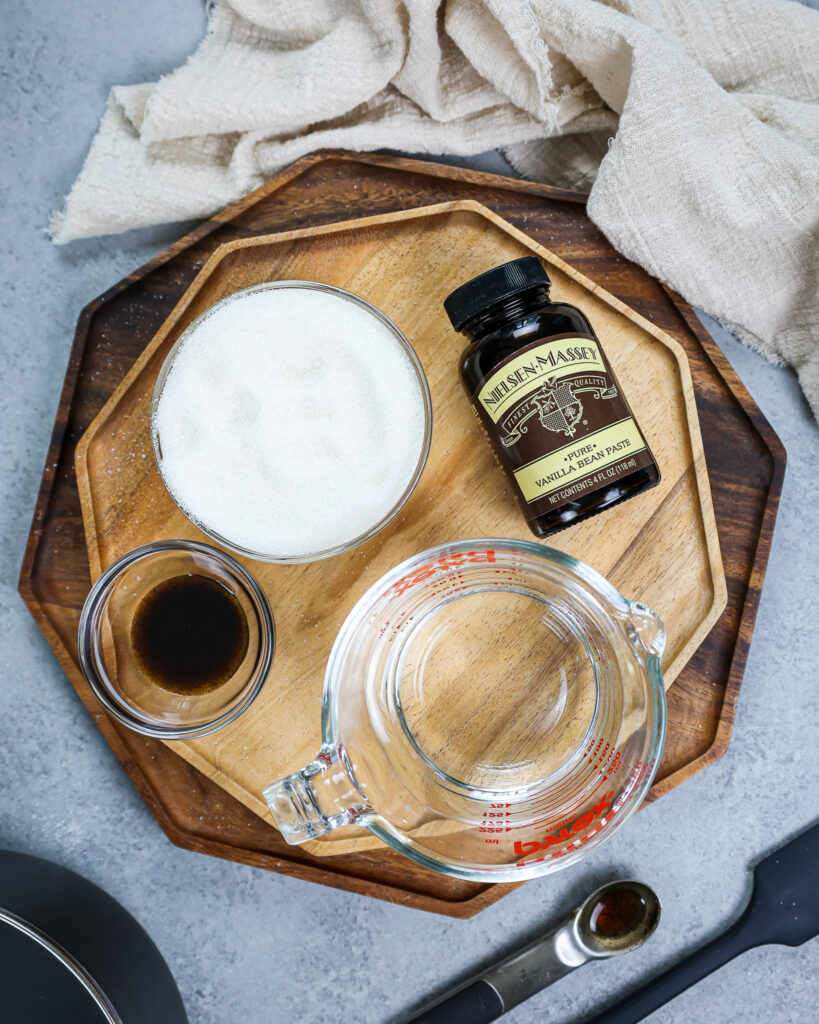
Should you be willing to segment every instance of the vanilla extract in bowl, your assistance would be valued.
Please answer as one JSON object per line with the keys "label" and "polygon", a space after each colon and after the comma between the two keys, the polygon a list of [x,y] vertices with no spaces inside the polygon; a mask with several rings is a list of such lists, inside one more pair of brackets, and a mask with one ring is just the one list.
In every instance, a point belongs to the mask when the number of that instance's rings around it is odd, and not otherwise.
{"label": "vanilla extract in bowl", "polygon": [[216,579],[205,575],[185,574],[166,579],[150,590],[137,607],[131,623],[131,646],[138,665],[149,680],[166,691],[187,696],[209,694],[233,678],[247,654],[249,645],[249,629],[246,615],[234,594]]}

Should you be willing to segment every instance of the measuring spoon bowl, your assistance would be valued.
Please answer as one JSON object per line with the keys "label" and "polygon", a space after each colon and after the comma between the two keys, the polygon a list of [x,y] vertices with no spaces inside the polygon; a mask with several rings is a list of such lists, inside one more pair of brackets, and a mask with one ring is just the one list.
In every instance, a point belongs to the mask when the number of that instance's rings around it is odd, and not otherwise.
{"label": "measuring spoon bowl", "polygon": [[576,939],[581,948],[588,951],[590,957],[601,958],[631,951],[642,945],[655,931],[661,917],[661,903],[655,891],[644,883],[631,879],[609,883],[598,889],[587,898],[577,912],[573,922],[573,928]]}

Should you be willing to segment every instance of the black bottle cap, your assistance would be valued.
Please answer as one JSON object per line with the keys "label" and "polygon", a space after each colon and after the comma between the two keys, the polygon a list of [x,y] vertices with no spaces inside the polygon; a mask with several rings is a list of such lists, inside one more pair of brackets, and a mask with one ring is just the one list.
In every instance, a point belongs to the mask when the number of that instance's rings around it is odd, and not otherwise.
{"label": "black bottle cap", "polygon": [[497,303],[534,286],[550,286],[550,279],[538,258],[531,256],[517,259],[494,268],[470,280],[453,291],[444,301],[444,307],[455,329],[459,331],[469,319]]}

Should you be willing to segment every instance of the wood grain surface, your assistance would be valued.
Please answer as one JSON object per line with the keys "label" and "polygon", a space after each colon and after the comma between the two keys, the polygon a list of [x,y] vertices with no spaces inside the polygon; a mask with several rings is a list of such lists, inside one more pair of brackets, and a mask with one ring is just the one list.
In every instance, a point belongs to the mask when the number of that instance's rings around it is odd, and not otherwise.
{"label": "wood grain surface", "polygon": [[[396,519],[373,540],[331,560],[305,565],[279,565],[241,559],[268,595],[277,625],[277,654],[261,696],[241,719],[209,737],[170,744],[171,748],[256,813],[273,823],[260,793],[271,781],[307,765],[319,751],[321,690],[325,667],[340,624],[366,589],[399,562],[434,545],[468,537],[508,537],[532,540],[505,478],[473,416],[456,369],[464,340],[450,328],[441,300],[465,280],[506,261],[535,252],[549,265],[553,299],[578,305],[594,325],[661,469],[662,482],[648,493],[550,538],[549,543],[591,565],[610,579],[622,593],[659,611],[668,632],[662,667],[669,686],[724,610],[727,594],[687,356],[676,341],[546,249],[478,203],[461,201],[224,244],[215,252],[81,439],[75,461],[93,579],[128,550],[157,539],[201,536],[168,496],[153,460],[149,422],[153,390],[164,359],[185,328],[211,305],[243,288],[271,280],[316,280],[348,289],[384,311],[409,337],[422,363],[432,394],[434,432],[427,466],[413,496]],[[304,847],[317,856],[378,848],[380,842],[364,829],[345,828]],[[500,675],[506,644],[500,635],[495,650]]]}
{"label": "wood grain surface", "polygon": [[[20,591],[85,704],[167,834],[180,845],[359,892],[457,916],[469,916],[504,894],[510,887],[461,882],[428,872],[387,849],[319,858],[302,849],[288,847],[269,825],[167,747],[114,725],[96,705],[79,673],[76,660],[76,626],[91,577],[73,463],[77,441],[151,340],[218,245],[267,234],[458,200],[479,201],[672,337],[688,355],[726,575],[727,606],[669,690],[669,740],[650,799],[658,797],[721,755],[727,747],[769,549],[785,461],[781,444],[690,308],[613,250],[585,215],[582,196],[532,183],[401,158],[329,152],[308,156],[200,227],[86,307],[80,317],[20,580]],[[648,495],[621,507],[638,506]]]}

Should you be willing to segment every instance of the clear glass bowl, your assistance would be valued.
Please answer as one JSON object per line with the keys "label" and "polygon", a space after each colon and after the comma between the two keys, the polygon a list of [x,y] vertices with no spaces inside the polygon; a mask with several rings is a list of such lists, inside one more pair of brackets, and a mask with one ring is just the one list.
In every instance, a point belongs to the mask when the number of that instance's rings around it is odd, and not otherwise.
{"label": "clear glass bowl", "polygon": [[665,636],[659,617],[644,605],[623,598],[601,575],[572,557],[536,543],[501,539],[457,541],[413,556],[382,578],[358,601],[339,632],[327,665],[322,710],[322,745],[318,757],[305,768],[269,785],[264,794],[278,828],[289,843],[301,843],[348,824],[365,827],[382,841],[432,870],[467,879],[507,883],[545,874],[575,862],[614,833],[639,805],[652,782],[665,737],[666,708],[660,662]]}
{"label": "clear glass bowl", "polygon": [[[166,740],[190,738],[210,734],[240,717],[256,699],[272,665],[275,640],[274,622],[266,597],[255,580],[233,557],[199,542],[171,540],[149,544],[128,552],[109,567],[94,584],[83,606],[78,632],[79,655],[82,671],[97,699],[114,718],[136,732]],[[210,693],[181,695],[162,688],[143,673],[131,645],[131,627],[135,613],[144,598],[159,584],[171,578],[188,575],[202,575],[217,581],[231,593],[243,610],[248,628],[248,646],[244,658],[231,677]]]}
{"label": "clear glass bowl", "polygon": [[[162,366],[154,388],[151,409],[151,436],[155,462],[166,489],[182,513],[204,534],[229,550],[245,557],[264,562],[291,564],[312,562],[335,556],[356,547],[372,538],[392,521],[411,496],[424,470],[429,452],[432,434],[432,405],[428,382],[418,357],[409,341],[393,322],[377,308],[362,298],[341,288],[318,282],[295,280],[282,280],[262,283],[233,293],[207,309],[184,330],[171,349]],[[164,385],[178,351],[203,318],[211,314],[213,310],[241,295],[281,288],[319,291],[335,295],[355,304],[368,312],[384,325],[400,344],[415,372],[422,395],[425,422],[423,443],[415,469],[402,495],[387,513],[364,532],[337,546],[316,552],[291,556],[251,550],[243,547],[215,531],[178,503],[163,474],[163,464],[161,438],[156,427],[156,412]]]}

